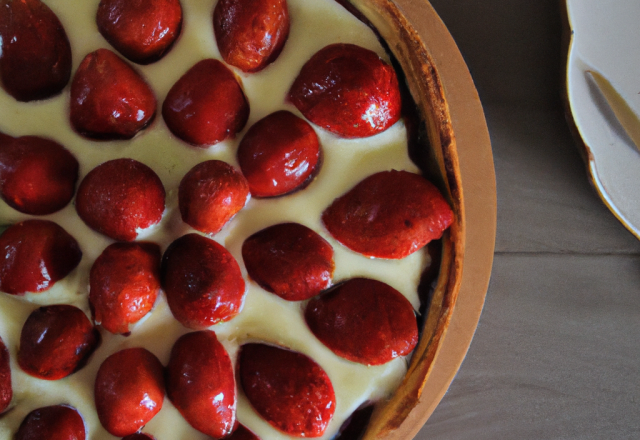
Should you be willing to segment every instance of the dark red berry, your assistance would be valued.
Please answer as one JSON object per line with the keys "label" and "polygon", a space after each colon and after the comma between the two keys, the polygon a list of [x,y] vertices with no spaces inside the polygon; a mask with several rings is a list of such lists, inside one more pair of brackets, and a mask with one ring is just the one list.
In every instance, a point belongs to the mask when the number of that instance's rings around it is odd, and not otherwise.
{"label": "dark red berry", "polygon": [[164,119],[168,127],[173,134],[184,141],[195,146],[204,147],[215,144],[233,136],[245,126],[249,115],[249,104],[238,81],[232,72],[220,61],[213,59],[206,59],[199,62],[188,70],[174,85],[170,90],[163,104],[162,111]]}
{"label": "dark red berry", "polygon": [[393,259],[401,259],[420,249],[433,239],[438,239],[454,220],[453,213],[447,202],[435,186],[419,175],[404,171],[392,170],[371,175],[333,202],[322,214],[322,220],[331,235],[348,248],[369,257]]}
{"label": "dark red berry", "polygon": [[320,50],[305,64],[289,91],[288,99],[312,122],[339,136],[347,138],[359,138],[371,136],[384,131],[399,120],[401,112],[401,102],[399,86],[395,71],[374,52],[352,44],[333,44]]}
{"label": "dark red berry", "polygon": [[307,227],[296,223],[285,223],[269,227],[254,234],[245,240],[242,249],[242,254],[248,275],[264,289],[290,301],[297,301],[311,298],[330,286],[334,269],[333,252],[331,245],[318,234]]}
{"label": "dark red berry", "polygon": [[42,292],[52,287],[55,283],[68,275],[79,263],[82,257],[82,253],[76,240],[61,227],[55,223],[47,220],[27,220],[11,226],[0,236],[0,247],[3,251],[0,255],[0,290],[7,293],[21,295],[28,292]]}
{"label": "dark red berry", "polygon": [[179,36],[182,22],[182,10],[179,0],[101,0],[98,9],[96,20],[100,32],[109,43],[124,56],[135,63],[147,64],[160,60]]}
{"label": "dark red berry", "polygon": [[85,57],[75,73],[71,87],[70,120],[76,131],[87,137],[95,139],[129,139],[149,124],[155,116],[157,102],[153,91],[143,78],[134,69],[108,49],[98,49]]}
{"label": "dark red berry", "polygon": [[226,437],[227,440],[261,440],[260,438],[242,424],[238,424],[238,426],[229,437]]}
{"label": "dark red berry", "polygon": [[13,393],[11,378],[10,359],[9,352],[1,337],[0,339],[0,414],[4,412],[8,407],[12,399]]}
{"label": "dark red berry", "polygon": [[246,72],[256,72],[263,69],[278,57],[287,39],[289,32],[289,15],[286,0],[219,0],[215,6],[213,18],[214,32],[220,53],[226,62]]}
{"label": "dark red berry", "polygon": [[18,101],[30,101],[48,98],[59,93],[69,82],[72,64],[70,43],[59,19],[41,0],[0,0],[0,43],[1,47],[0,62],[0,74],[4,89]]}
{"label": "dark red berry", "polygon": [[278,111],[267,116],[252,126],[242,140],[238,148],[238,159],[240,167],[248,182],[253,196],[258,197],[271,197],[286,194],[302,187],[317,173],[320,157],[320,146],[318,138],[310,124],[287,111]]}
{"label": "dark red berry", "polygon": [[214,438],[223,438],[230,434],[236,422],[236,387],[231,361],[225,349],[219,342],[214,332],[205,330],[186,334],[178,339],[172,349],[167,369],[167,394],[174,405],[192,427]]}
{"label": "dark red berry", "polygon": [[129,330],[129,325],[135,323],[152,310],[160,288],[159,270],[161,255],[160,247],[153,243],[114,243],[107,247],[95,261],[90,272],[90,290],[89,299],[94,321],[112,333],[128,334]]}
{"label": "dark red berry", "polygon": [[78,161],[68,150],[54,141],[34,136],[25,136],[13,139],[5,144],[0,143],[0,191],[3,199],[13,208],[23,213],[34,215],[41,215],[50,214],[64,208],[71,200],[75,192],[75,185],[78,178]]}
{"label": "dark red berry", "polygon": [[139,231],[150,227],[158,223],[162,217],[165,205],[165,191],[161,181],[154,171],[146,165],[132,159],[116,159],[102,164],[92,170],[83,180],[79,186],[76,201],[76,210],[83,221],[94,230],[116,240],[131,241],[136,239]]}
{"label": "dark red berry", "polygon": [[57,380],[68,376],[83,367],[100,342],[100,336],[83,311],[74,306],[61,304],[37,308],[31,313],[23,326],[20,338],[20,348],[18,354],[18,362],[23,371],[37,378],[49,380]]}
{"label": "dark red berry", "polygon": [[152,436],[148,434],[142,433],[137,433],[129,435],[128,435],[121,440],[157,440]]}
{"label": "dark red berry", "polygon": [[225,248],[209,238],[196,234],[189,234],[175,240],[167,249],[163,257],[161,270],[162,282],[169,306],[175,318],[188,328],[202,329],[223,321],[228,321],[237,315],[242,307],[245,293],[245,283],[236,260]]}
{"label": "dark red berry", "polygon": [[111,434],[117,436],[124,436],[136,433],[160,411],[163,405],[165,390],[162,365],[155,355],[143,348],[129,348],[115,353],[108,357],[101,365],[98,371],[95,383],[95,401],[98,416],[103,427]]}
{"label": "dark red berry", "polygon": [[199,231],[210,234],[214,234],[220,231],[225,224],[239,211],[246,205],[249,195],[249,187],[244,176],[227,163],[217,160],[209,160],[194,166],[183,178],[179,187],[179,208],[183,221]]}
{"label": "dark red berry", "polygon": [[256,343],[251,343],[241,346],[238,362],[240,382],[246,396],[253,407],[263,418],[273,426],[289,435],[300,437],[318,437],[323,434],[334,413],[336,402],[333,387],[325,371],[315,362],[305,355],[282,348]]}
{"label": "dark red berry", "polygon": [[416,319],[412,305],[401,293],[384,283],[372,279],[356,278],[339,285],[330,291],[309,301],[305,311],[305,319],[311,330],[318,339],[336,354],[349,360],[367,365],[380,365],[386,363],[399,356],[406,356],[413,350],[418,340],[418,329]]}
{"label": "dark red berry", "polygon": [[79,412],[75,409],[69,406],[61,405],[42,407],[31,412],[26,416],[15,435],[14,440],[85,440],[86,436],[85,427],[83,419]]}

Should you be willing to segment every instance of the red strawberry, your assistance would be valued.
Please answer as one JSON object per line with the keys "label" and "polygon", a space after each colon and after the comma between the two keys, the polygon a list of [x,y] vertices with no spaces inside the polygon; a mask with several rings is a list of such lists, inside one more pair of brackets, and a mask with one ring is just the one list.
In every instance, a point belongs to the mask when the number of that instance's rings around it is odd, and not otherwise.
{"label": "red strawberry", "polygon": [[10,360],[9,353],[1,337],[0,339],[0,414],[6,410],[11,402],[13,394],[12,388],[11,377]]}
{"label": "red strawberry", "polygon": [[69,151],[59,144],[53,141],[34,136],[25,136],[9,140],[5,144],[0,140],[0,191],[3,199],[13,208],[23,213],[34,215],[41,215],[50,214],[64,208],[71,200],[75,191],[79,165],[77,160]]}
{"label": "red strawberry", "polygon": [[221,438],[230,434],[236,421],[236,390],[232,364],[230,358],[213,331],[205,330],[186,334],[179,338],[173,346],[167,368],[167,394],[174,405],[192,427],[214,438]]}
{"label": "red strawberry", "polygon": [[106,248],[93,264],[90,274],[90,290],[89,299],[94,321],[112,333],[129,334],[129,325],[138,321],[152,309],[160,289],[159,270],[161,254],[159,246],[153,243],[114,243]]}
{"label": "red strawberry", "polygon": [[380,59],[375,52],[350,44],[333,44],[320,50],[304,65],[289,92],[288,99],[312,122],[339,136],[347,138],[359,138],[371,136],[384,131],[400,119],[401,103],[399,85],[394,69]]}
{"label": "red strawberry", "polygon": [[161,269],[162,283],[169,306],[175,318],[185,326],[194,329],[202,329],[223,321],[228,321],[237,315],[242,307],[245,293],[245,283],[236,260],[225,248],[209,238],[196,234],[189,234],[175,240],[164,253]]}
{"label": "red strawberry", "polygon": [[349,360],[367,365],[380,365],[386,363],[399,356],[406,356],[413,350],[418,340],[418,329],[416,319],[412,305],[401,293],[384,283],[372,279],[356,278],[339,285],[327,293],[311,300],[305,309],[305,319],[311,330],[318,339],[336,354]]}
{"label": "red strawberry", "polygon": [[136,71],[111,51],[106,49],[98,49],[85,57],[76,71],[71,86],[70,120],[76,131],[87,137],[97,139],[129,139],[152,122],[155,115],[157,102],[152,89]]}
{"label": "red strawberry", "polygon": [[430,241],[441,237],[454,219],[451,209],[436,187],[419,175],[404,171],[393,170],[374,174],[366,178],[345,194],[333,202],[322,214],[322,220],[333,237],[350,249],[369,257],[395,259],[401,259],[420,249]]}
{"label": "red strawberry", "polygon": [[53,222],[45,220],[27,220],[9,227],[0,237],[0,249],[4,249],[0,257],[0,290],[10,294],[21,295],[27,292],[41,292],[50,288],[59,280],[67,276],[80,262],[82,255],[76,240],[61,227]]}
{"label": "red strawberry", "polygon": [[161,410],[165,394],[165,389],[162,365],[155,355],[143,348],[129,348],[115,353],[108,357],[101,365],[97,373],[95,384],[95,402],[98,416],[103,427],[111,434],[117,436],[124,436],[136,433]]}
{"label": "red strawberry", "polygon": [[69,406],[63,405],[43,407],[31,412],[26,416],[15,435],[14,440],[85,440],[86,436],[84,422],[82,417],[77,410]]}
{"label": "red strawberry", "polygon": [[91,323],[83,311],[74,306],[61,304],[43,307],[35,310],[30,314],[23,327],[20,338],[20,347],[18,355],[18,363],[25,372],[40,379],[55,380],[66,377],[83,367],[100,342],[100,335]]}
{"label": "red strawberry", "polygon": [[248,180],[252,195],[258,197],[271,197],[286,194],[302,187],[310,182],[312,177],[317,173],[320,156],[320,147],[318,137],[310,124],[287,111],[278,111],[267,116],[259,121],[250,128],[240,143],[237,154],[241,170]]}
{"label": "red strawberry", "polygon": [[183,221],[195,229],[205,233],[212,234],[219,232],[226,223],[239,211],[245,206],[249,196],[249,187],[244,176],[227,163],[217,160],[209,160],[194,166],[183,178],[179,187],[179,207]]}
{"label": "red strawberry", "polygon": [[238,424],[238,426],[229,437],[226,437],[226,440],[259,440],[261,439],[247,428],[241,424]]}
{"label": "red strawberry", "polygon": [[84,178],[79,187],[76,199],[76,210],[83,221],[91,228],[115,240],[131,241],[136,239],[139,231],[150,227],[160,222],[164,211],[165,203],[165,191],[161,181],[152,169],[145,165],[132,159],[116,159],[104,163],[95,168]]}
{"label": "red strawberry", "polygon": [[289,435],[300,437],[318,437],[323,434],[334,413],[336,401],[332,385],[326,373],[319,365],[306,355],[278,347],[257,343],[252,343],[241,346],[238,362],[239,379],[244,392],[254,409],[273,426]]}
{"label": "red strawberry", "polygon": [[203,147],[215,144],[233,136],[245,126],[249,115],[249,104],[240,85],[232,72],[220,61],[213,59],[206,59],[199,62],[187,71],[174,85],[170,90],[163,104],[162,111],[164,119],[168,127],[173,134],[184,141],[198,147]]}
{"label": "red strawberry", "polygon": [[215,6],[213,18],[214,32],[221,55],[226,62],[246,72],[256,72],[263,69],[278,57],[288,37],[290,24],[286,0],[219,0]]}
{"label": "red strawberry", "polygon": [[109,43],[124,56],[135,63],[148,64],[156,61],[163,57],[179,36],[182,23],[182,10],[179,0],[101,0],[98,9],[96,20],[100,32]]}
{"label": "red strawberry", "polygon": [[154,440],[156,439],[152,436],[148,434],[142,433],[137,433],[126,436],[121,440]]}
{"label": "red strawberry", "polygon": [[0,63],[0,74],[5,90],[19,101],[29,101],[48,98],[59,93],[69,82],[72,64],[70,43],[59,19],[41,0],[0,0],[0,44],[1,48]]}
{"label": "red strawberry", "polygon": [[286,300],[293,301],[305,300],[314,296],[330,286],[334,267],[332,246],[318,234],[305,226],[294,223],[285,223],[269,227],[254,234],[243,242],[242,254],[248,275],[264,289],[277,295]]}

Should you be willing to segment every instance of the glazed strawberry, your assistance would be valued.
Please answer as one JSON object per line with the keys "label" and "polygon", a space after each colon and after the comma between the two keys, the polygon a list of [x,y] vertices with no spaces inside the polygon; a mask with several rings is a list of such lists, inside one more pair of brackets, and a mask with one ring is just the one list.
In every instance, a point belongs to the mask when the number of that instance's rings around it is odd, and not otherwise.
{"label": "glazed strawberry", "polygon": [[329,292],[311,300],[305,309],[305,319],[311,330],[318,339],[336,354],[351,361],[369,365],[380,365],[386,363],[399,356],[406,356],[413,350],[418,340],[418,329],[416,319],[412,305],[401,293],[384,283],[372,279],[356,278],[339,285]]}
{"label": "glazed strawberry", "polygon": [[168,127],[173,134],[184,141],[195,146],[204,147],[215,144],[233,136],[245,126],[249,115],[249,104],[240,85],[232,72],[220,61],[213,59],[206,59],[199,62],[187,71],[174,85],[170,90],[163,104],[162,111],[163,117]]}
{"label": "glazed strawberry", "polygon": [[152,436],[148,434],[142,433],[136,433],[134,434],[128,435],[121,440],[154,440],[156,439]]}
{"label": "glazed strawberry", "polygon": [[89,299],[94,322],[112,333],[129,334],[129,325],[135,323],[152,310],[160,288],[159,271],[161,255],[160,247],[153,243],[113,243],[104,250],[94,263],[90,272],[90,290]]}
{"label": "glazed strawberry", "polygon": [[167,395],[173,404],[192,427],[214,438],[222,438],[230,434],[236,421],[236,390],[232,364],[227,353],[213,331],[205,330],[186,334],[179,338],[173,346],[167,368]]}
{"label": "glazed strawberry", "polygon": [[42,307],[35,310],[28,317],[22,329],[18,357],[18,362],[23,371],[37,378],[49,380],[57,380],[68,376],[83,367],[100,342],[100,336],[83,311],[74,306],[61,304]]}
{"label": "glazed strawberry", "polygon": [[310,124],[287,111],[278,111],[267,116],[252,126],[242,140],[238,148],[238,159],[240,167],[248,182],[253,196],[258,197],[271,197],[286,194],[302,187],[311,180],[319,168],[320,148],[318,137]]}
{"label": "glazed strawberry", "polygon": [[57,405],[39,408],[29,413],[24,419],[15,435],[14,440],[85,440],[86,436],[84,422],[82,417],[76,409],[65,405]]}
{"label": "glazed strawberry", "polygon": [[249,276],[264,289],[277,295],[286,300],[293,301],[305,300],[314,296],[330,286],[334,268],[333,249],[330,244],[318,234],[305,226],[294,223],[285,223],[269,227],[254,234],[245,240],[242,249],[242,255]]}
{"label": "glazed strawberry", "polygon": [[258,343],[251,343],[241,346],[238,362],[239,379],[244,392],[254,409],[268,422],[273,426],[289,435],[300,437],[318,437],[323,434],[335,410],[335,397],[332,385],[326,373],[317,363],[305,355],[282,348]]}
{"label": "glazed strawberry", "polygon": [[304,65],[289,92],[288,99],[312,122],[339,136],[347,138],[359,138],[371,136],[384,131],[399,120],[401,112],[401,101],[398,80],[392,67],[379,58],[375,52],[350,44],[333,44],[320,50]]}
{"label": "glazed strawberry", "polygon": [[453,221],[453,214],[448,204],[435,186],[419,175],[404,171],[393,170],[374,174],[366,178],[345,194],[333,202],[322,214],[322,220],[333,237],[350,249],[369,257],[395,259],[403,258],[420,249],[431,240],[440,238]]}
{"label": "glazed strawberry", "polygon": [[164,211],[165,203],[165,191],[161,181],[152,169],[145,165],[132,159],[116,159],[104,163],[95,168],[84,178],[79,186],[76,201],[76,209],[79,216],[88,226],[96,231],[116,240],[131,241],[136,239],[139,231],[150,227],[160,222]]}
{"label": "glazed strawberry", "polygon": [[30,101],[48,98],[59,93],[69,82],[72,64],[70,44],[63,27],[55,13],[39,0],[0,0],[0,44],[2,50],[0,56],[0,74],[4,88],[9,94],[19,101]]}
{"label": "glazed strawberry", "polygon": [[227,440],[260,440],[260,438],[247,428],[241,424],[238,424],[237,428],[233,432],[229,437],[226,437]]}
{"label": "glazed strawberry", "polygon": [[249,187],[244,176],[227,163],[217,160],[209,160],[201,163],[193,167],[183,178],[179,187],[179,208],[183,221],[195,229],[205,233],[212,234],[219,232],[226,223],[239,211],[245,206],[249,197]]}
{"label": "glazed strawberry", "polygon": [[34,215],[41,215],[50,214],[64,208],[71,200],[74,194],[78,173],[79,164],[75,157],[61,145],[51,140],[33,136],[25,136],[9,140],[5,143],[0,141],[0,192],[3,199],[13,208],[23,213]]}
{"label": "glazed strawberry", "polygon": [[47,220],[27,220],[11,226],[0,236],[0,249],[4,249],[0,256],[0,290],[7,293],[21,295],[27,292],[41,292],[50,288],[59,280],[67,276],[80,262],[82,253],[76,240],[61,227],[55,223]]}
{"label": "glazed strawberry", "polygon": [[219,0],[216,5],[213,16],[214,31],[219,50],[223,58],[227,63],[247,72],[256,72],[263,69],[278,57],[288,37],[290,24],[287,4],[286,0]]}
{"label": "glazed strawberry", "polygon": [[165,390],[162,365],[155,355],[143,348],[129,348],[117,352],[108,357],[101,365],[97,373],[95,384],[95,402],[98,416],[103,427],[111,434],[117,436],[124,436],[136,433],[160,411],[163,405]]}
{"label": "glazed strawberry", "polygon": [[148,64],[156,61],[163,57],[179,36],[182,22],[182,10],[179,0],[101,0],[98,9],[96,20],[100,32],[107,41],[124,56],[135,63]]}
{"label": "glazed strawberry", "polygon": [[161,269],[162,284],[171,310],[175,318],[185,326],[194,329],[202,329],[223,321],[228,321],[239,313],[243,304],[245,292],[245,285],[238,264],[234,258],[225,248],[209,238],[196,234],[189,234],[175,240],[164,253]]}
{"label": "glazed strawberry", "polygon": [[0,339],[0,414],[4,412],[8,407],[12,399],[13,393],[11,379],[11,374],[9,353],[1,337]]}
{"label": "glazed strawberry", "polygon": [[70,121],[75,130],[82,135],[94,139],[129,139],[152,122],[155,115],[157,102],[153,91],[141,76],[134,69],[108,49],[98,49],[85,57],[76,71],[71,85],[70,108]]}

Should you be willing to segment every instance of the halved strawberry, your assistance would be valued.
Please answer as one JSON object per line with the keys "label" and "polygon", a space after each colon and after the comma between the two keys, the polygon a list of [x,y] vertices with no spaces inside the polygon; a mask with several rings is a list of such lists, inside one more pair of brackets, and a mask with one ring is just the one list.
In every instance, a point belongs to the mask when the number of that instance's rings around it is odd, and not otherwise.
{"label": "halved strawberry", "polygon": [[76,71],[71,86],[70,121],[75,130],[87,137],[95,139],[129,139],[149,124],[155,116],[157,102],[153,91],[139,73],[108,49],[98,49],[85,57]]}
{"label": "halved strawberry", "polygon": [[436,187],[421,176],[410,172],[393,170],[377,173],[366,178],[345,194],[335,200],[322,214],[322,220],[331,235],[348,248],[369,257],[393,259],[401,259],[420,249],[431,240],[440,238],[453,221],[453,213],[447,202]]}
{"label": "halved strawberry", "polygon": [[290,301],[297,301],[311,298],[330,286],[334,269],[333,252],[331,245],[318,234],[306,226],[295,223],[283,223],[266,228],[254,234],[245,240],[242,247],[242,254],[248,275],[264,289]]}
{"label": "halved strawberry", "polygon": [[367,365],[380,365],[386,363],[399,356],[406,356],[413,350],[418,340],[418,330],[416,318],[411,303],[399,292],[387,284],[372,279],[356,278],[340,284],[330,291],[310,301],[305,309],[305,319],[310,329],[318,339],[336,354],[349,360]]}
{"label": "halved strawberry", "polygon": [[4,249],[0,256],[0,290],[7,293],[21,295],[27,292],[41,292],[50,288],[59,280],[67,276],[80,262],[82,253],[76,240],[61,227],[55,223],[47,220],[27,220],[10,226],[0,237],[0,249]]}
{"label": "halved strawberry", "polygon": [[86,436],[85,425],[82,417],[76,409],[65,405],[57,405],[39,408],[30,412],[24,419],[15,435],[14,440],[34,440],[38,439],[55,440],[85,440]]}
{"label": "halved strawberry", "polygon": [[113,243],[104,250],[94,263],[90,272],[90,288],[89,299],[93,317],[96,324],[101,326],[111,333],[129,334],[129,325],[136,322],[150,312],[153,307],[160,288],[159,270],[161,255],[160,247],[154,243]]}
{"label": "halved strawberry", "polygon": [[275,60],[281,52],[289,34],[290,21],[286,0],[219,0],[216,5],[213,16],[214,31],[219,50],[224,60],[229,64],[239,68],[245,72],[256,72],[263,69]]}
{"label": "halved strawberry", "polygon": [[64,208],[71,200],[75,191],[75,185],[78,178],[79,163],[73,155],[61,145],[54,141],[34,136],[25,136],[9,140],[5,143],[0,142],[0,192],[3,199],[13,208],[23,213],[34,215],[41,215],[50,214]]}
{"label": "halved strawberry", "polygon": [[20,338],[20,348],[18,354],[18,363],[24,372],[38,378],[48,380],[57,380],[68,376],[83,367],[100,342],[100,334],[94,327],[82,310],[70,305],[61,304],[42,307],[35,310],[30,314],[23,327]]}
{"label": "halved strawberry", "polygon": [[229,440],[261,440],[260,438],[242,424],[238,424],[237,428],[233,432],[230,436],[225,439]]}
{"label": "halved strawberry", "polygon": [[226,351],[213,331],[205,330],[186,334],[177,340],[172,349],[167,369],[167,395],[174,405],[192,427],[214,438],[223,438],[231,433],[236,421],[236,389],[232,363]]}
{"label": "halved strawberry", "polygon": [[182,22],[182,10],[179,0],[101,0],[98,9],[96,20],[100,32],[107,41],[124,56],[135,63],[148,64],[161,59],[173,44],[180,34]]}
{"label": "halved strawberry", "polygon": [[287,111],[278,111],[267,116],[256,123],[249,129],[239,145],[237,154],[240,167],[248,182],[253,196],[258,197],[272,197],[286,194],[302,187],[310,182],[312,178],[317,173],[321,154],[319,140],[313,128],[304,120]]}
{"label": "halved strawberry", "polygon": [[12,399],[13,393],[11,378],[10,359],[8,350],[0,336],[0,414],[7,409]]}
{"label": "halved strawberry", "polygon": [[243,304],[245,292],[245,283],[236,260],[225,248],[213,240],[197,234],[189,234],[176,239],[164,253],[161,269],[162,284],[171,310],[175,318],[185,326],[194,329],[202,329],[223,321],[228,321],[239,313]]}
{"label": "halved strawberry", "polygon": [[143,348],[129,348],[117,352],[108,357],[101,365],[97,373],[95,384],[95,402],[98,416],[103,427],[111,434],[117,436],[124,436],[134,434],[155,416],[162,408],[165,395],[165,388],[162,365],[155,355]]}
{"label": "halved strawberry", "polygon": [[55,13],[39,0],[0,0],[0,43],[1,47],[0,64],[0,74],[4,89],[18,101],[29,101],[48,98],[59,93],[69,82],[72,64],[70,44],[63,27]]}
{"label": "halved strawberry", "polygon": [[146,165],[132,159],[116,159],[104,163],[95,168],[85,176],[79,186],[76,201],[76,209],[80,217],[88,226],[96,231],[116,240],[131,241],[136,239],[139,231],[150,227],[160,222],[164,211],[165,203],[165,191],[161,181],[154,171]]}
{"label": "halved strawberry", "polygon": [[249,195],[249,186],[244,176],[230,165],[222,161],[216,160],[209,160],[194,166],[183,178],[179,187],[179,208],[183,221],[195,229],[208,234],[214,234],[220,231],[225,224],[239,211],[246,205]]}
{"label": "halved strawberry", "polygon": [[371,136],[384,131],[399,120],[401,112],[401,100],[398,80],[395,71],[374,52],[352,44],[333,44],[320,50],[304,65],[289,92],[288,99],[312,122],[339,136],[347,138],[359,138]]}
{"label": "halved strawberry", "polygon": [[238,81],[232,72],[220,61],[213,59],[206,59],[199,62],[189,69],[174,85],[170,90],[163,104],[162,111],[163,117],[168,127],[173,134],[184,141],[198,147],[204,147],[215,144],[233,136],[245,126],[249,115],[249,104]]}
{"label": "halved strawberry", "polygon": [[329,378],[325,372],[315,361],[303,354],[278,347],[257,343],[250,343],[241,346],[238,361],[239,379],[244,392],[254,409],[271,425],[289,435],[301,437],[319,437],[323,434],[334,413],[336,403],[334,391]]}

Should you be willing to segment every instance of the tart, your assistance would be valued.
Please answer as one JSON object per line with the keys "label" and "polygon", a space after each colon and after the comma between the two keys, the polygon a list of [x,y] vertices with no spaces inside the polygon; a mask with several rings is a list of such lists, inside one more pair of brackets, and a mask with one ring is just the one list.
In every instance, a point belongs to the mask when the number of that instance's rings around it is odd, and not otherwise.
{"label": "tart", "polygon": [[[0,419],[0,434],[13,434],[31,410],[61,404],[75,408],[82,415],[90,439],[110,439],[109,431],[125,437],[143,426],[142,432],[159,438],[225,436],[235,428],[235,417],[219,419],[214,430],[201,426],[202,416],[190,406],[193,391],[186,385],[170,383],[161,409],[130,432],[116,430],[105,420],[103,405],[91,400],[94,383],[99,397],[96,378],[106,363],[113,371],[113,356],[140,347],[173,372],[190,364],[177,352],[196,353],[187,337],[215,339],[211,353],[226,353],[207,363],[224,370],[226,397],[231,372],[240,390],[232,400],[210,396],[221,401],[246,429],[261,438],[277,439],[303,435],[333,438],[353,413],[371,415],[371,402],[378,402],[367,436],[385,435],[398,427],[418,401],[421,385],[430,369],[455,302],[461,272],[463,216],[455,145],[442,90],[435,70],[422,72],[427,84],[408,77],[410,91],[428,99],[408,111],[415,117],[383,124],[384,129],[371,133],[343,133],[314,122],[294,101],[291,86],[307,61],[324,48],[347,43],[369,50],[389,65],[392,61],[368,26],[333,1],[287,0],[292,23],[285,46],[256,73],[210,63],[233,87],[231,106],[237,110],[230,122],[213,136],[190,137],[176,128],[174,114],[151,117],[129,141],[120,140],[125,136],[95,136],[74,126],[69,117],[69,87],[54,98],[21,105],[8,95],[0,96],[0,107],[13,117],[1,120],[0,131],[12,137],[35,135],[52,139],[66,147],[80,161],[80,187],[93,170],[110,161],[134,160],[153,170],[167,195],[161,220],[136,228],[133,240],[155,242],[163,251],[178,249],[177,240],[197,242],[234,267],[233,308],[226,315],[203,319],[197,313],[201,299],[174,306],[161,291],[152,309],[139,320],[127,322],[129,336],[113,334],[99,324],[102,342],[84,367],[60,381],[46,383],[26,374],[16,363],[19,345],[15,339],[27,317],[38,305],[69,304],[82,309],[98,326],[89,304],[90,269],[104,250],[118,237],[107,238],[101,228],[77,215],[77,201],[46,217],[74,235],[83,255],[75,270],[44,292],[0,296],[0,335],[9,349],[14,396],[12,408]],[[243,263],[242,246],[246,239],[267,227],[288,222],[303,224],[318,233],[334,248],[333,284],[357,277],[373,278],[390,286],[421,314],[421,341],[414,353],[410,371],[395,398],[387,400],[403,381],[409,358],[397,357],[372,367],[337,355],[315,337],[304,320],[304,302],[287,300],[254,282]],[[179,193],[180,181],[198,164],[217,159],[239,169],[236,153],[240,140],[256,122],[282,109],[310,118],[323,152],[318,168],[303,179],[299,187],[281,194],[255,195],[215,233],[196,233],[183,216]],[[400,259],[371,259],[344,246],[322,224],[322,211],[368,176],[394,169],[416,175],[422,172],[434,180],[453,211],[445,226],[452,225],[442,240]],[[260,347],[302,356],[314,377],[322,377],[322,388],[331,408],[326,426],[312,431],[289,431],[287,420],[273,420],[242,391],[243,375],[239,359],[250,347]],[[182,33],[158,62],[131,68],[153,91],[159,103],[171,97],[170,110],[176,110],[180,94],[173,89],[204,59],[221,60],[211,27],[212,3],[198,0],[182,1]],[[67,8],[56,6],[55,11],[71,40],[75,73],[84,55],[113,49],[94,28],[98,0]],[[164,257],[159,277],[166,290],[172,265],[178,265],[183,276],[195,282],[176,281],[177,298],[207,277],[170,257]],[[429,64],[428,55],[411,46],[412,38],[403,38],[395,53],[405,71]],[[402,18],[393,3],[371,1],[373,16]],[[0,208],[1,223],[17,223],[28,217],[2,204]],[[434,289],[426,286],[428,277],[440,274]],[[56,129],[42,126],[37,117],[51,120]],[[176,320],[176,307],[187,310]],[[429,137],[432,149],[423,147]],[[419,60],[407,56],[417,51]],[[382,22],[375,25],[384,34]],[[235,80],[244,99],[237,94]]]}

